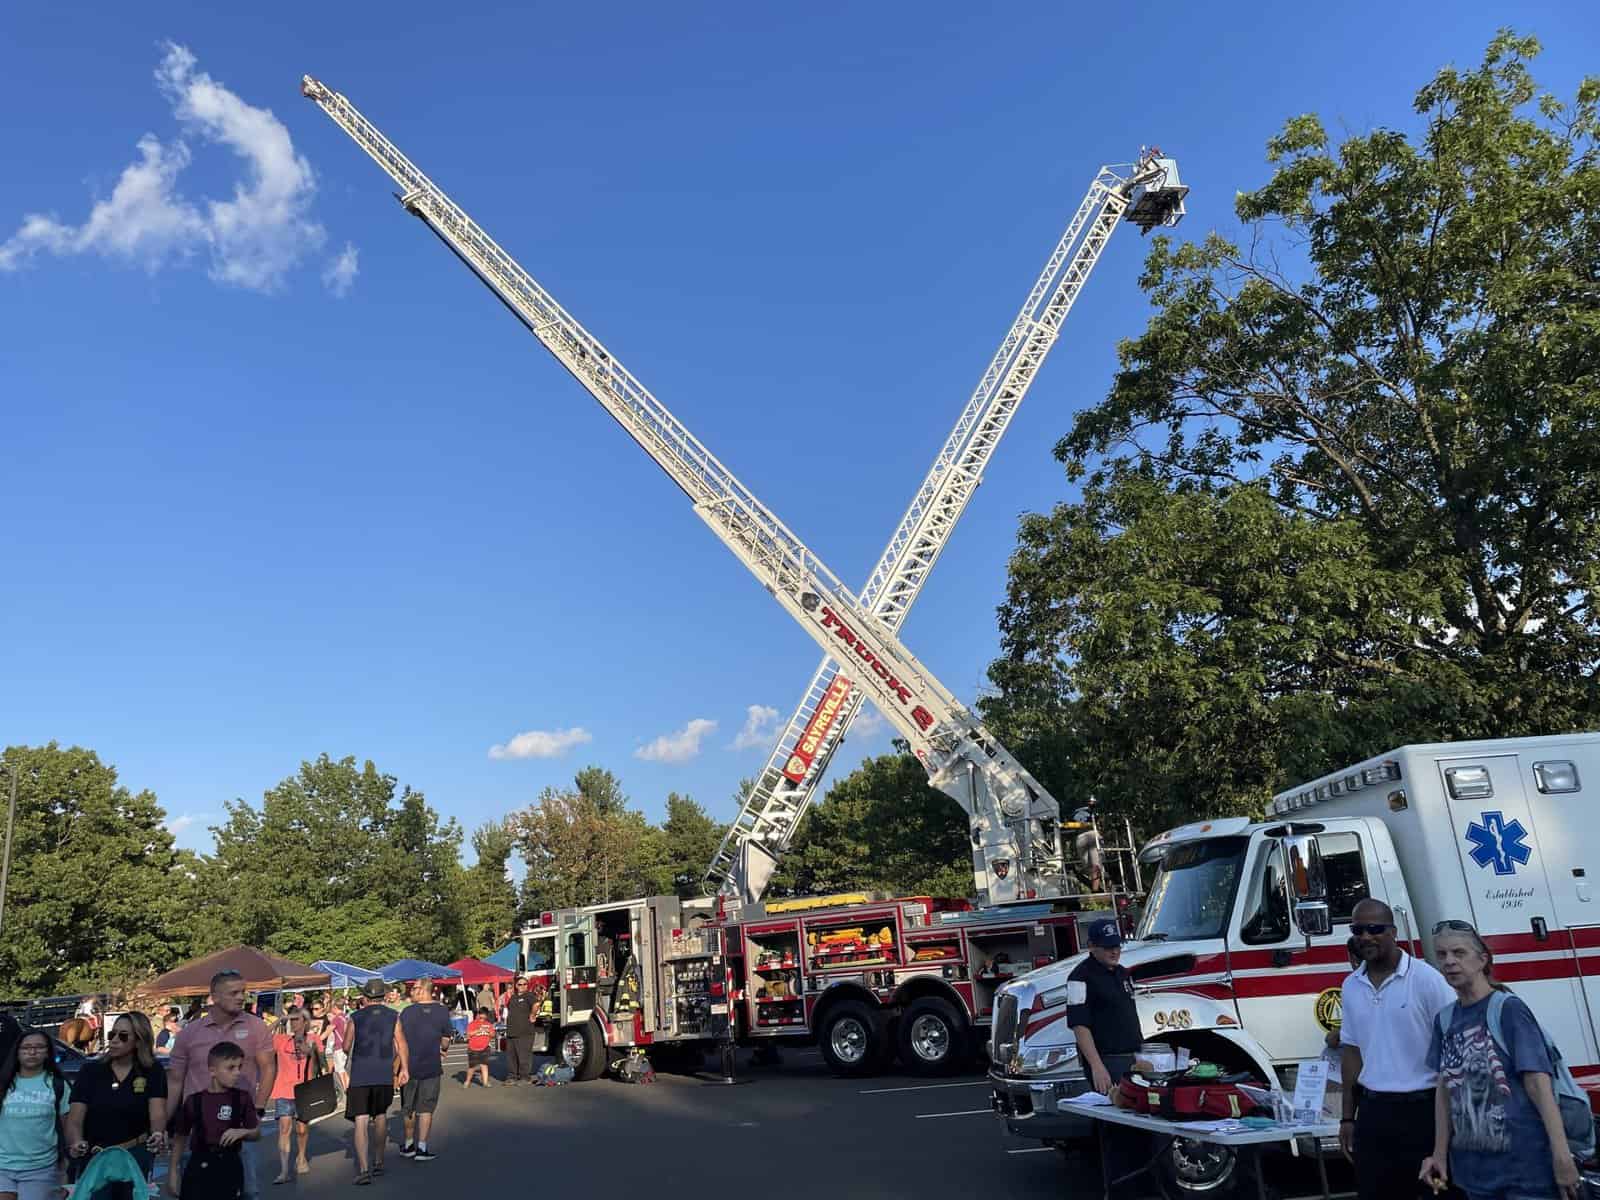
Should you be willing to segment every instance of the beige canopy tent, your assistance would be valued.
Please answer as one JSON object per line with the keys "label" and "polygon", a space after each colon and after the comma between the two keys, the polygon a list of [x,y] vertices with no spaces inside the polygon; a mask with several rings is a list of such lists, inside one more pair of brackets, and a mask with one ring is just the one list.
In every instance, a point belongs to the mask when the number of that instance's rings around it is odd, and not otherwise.
{"label": "beige canopy tent", "polygon": [[331,981],[328,973],[248,946],[235,946],[182,964],[138,989],[139,994],[158,996],[202,996],[208,994],[212,977],[221,971],[238,971],[251,991],[267,991],[328,987]]}

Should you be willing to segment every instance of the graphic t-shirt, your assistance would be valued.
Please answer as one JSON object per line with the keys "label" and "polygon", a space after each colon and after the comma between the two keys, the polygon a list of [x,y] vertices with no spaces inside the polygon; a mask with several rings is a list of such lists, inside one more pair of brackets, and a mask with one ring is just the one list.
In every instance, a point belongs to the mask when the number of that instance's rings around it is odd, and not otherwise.
{"label": "graphic t-shirt", "polygon": [[70,1106],[70,1100],[64,1087],[60,1103],[56,1102],[54,1081],[50,1075],[42,1073],[32,1078],[18,1076],[0,1104],[0,1167],[9,1171],[28,1171],[51,1167],[57,1162],[57,1119],[65,1114]]}
{"label": "graphic t-shirt", "polygon": [[408,1066],[410,1076],[416,1080],[442,1076],[441,1041],[454,1037],[454,1029],[448,1010],[438,1002],[412,1003],[399,1016],[408,1049]]}
{"label": "graphic t-shirt", "polygon": [[[256,1106],[250,1094],[236,1087],[213,1093],[209,1088],[195,1097],[186,1097],[181,1104],[174,1126],[175,1134],[196,1138],[212,1149],[219,1147],[222,1134],[229,1128],[254,1129],[259,1124]],[[237,1150],[237,1143],[228,1149]],[[195,1120],[197,1106],[199,1121]]]}
{"label": "graphic t-shirt", "polygon": [[467,1046],[470,1051],[481,1051],[489,1049],[495,1035],[495,1027],[491,1022],[481,1019],[477,1019],[468,1024],[467,1035]]}
{"label": "graphic t-shirt", "polygon": [[150,1133],[149,1102],[153,1099],[165,1099],[168,1093],[165,1070],[157,1063],[147,1070],[133,1060],[127,1078],[119,1080],[108,1061],[94,1060],[84,1064],[71,1088],[70,1101],[87,1106],[82,1135],[92,1146],[112,1146]]}
{"label": "graphic t-shirt", "polygon": [[1453,1179],[1470,1180],[1474,1191],[1555,1194],[1550,1144],[1542,1121],[1521,1080],[1522,1072],[1554,1072],[1538,1023],[1522,999],[1508,995],[1500,1016],[1505,1046],[1496,1045],[1487,1023],[1489,997],[1470,1005],[1457,1007],[1448,1031],[1442,1038],[1436,1023],[1427,1062],[1448,1089],[1450,1101],[1450,1174]]}

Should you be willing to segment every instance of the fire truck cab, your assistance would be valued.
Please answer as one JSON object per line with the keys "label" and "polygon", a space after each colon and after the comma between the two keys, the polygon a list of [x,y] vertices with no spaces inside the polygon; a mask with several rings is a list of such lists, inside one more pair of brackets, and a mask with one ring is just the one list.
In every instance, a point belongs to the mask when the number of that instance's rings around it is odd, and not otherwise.
{"label": "fire truck cab", "polygon": [[[724,948],[727,929],[715,922],[716,901],[661,896],[541,913],[539,922],[522,930],[523,956],[535,984],[548,989],[535,1034],[535,1052],[552,1053],[582,1081],[598,1077],[615,1056],[636,1046],[662,1048],[682,1043],[701,1047],[726,1035],[729,1021],[728,978],[731,966]],[[530,970],[536,961],[547,964],[542,971]]]}
{"label": "fire truck cab", "polygon": [[[1146,1039],[1189,1048],[1192,1055],[1291,1088],[1297,1063],[1317,1056],[1340,1019],[1340,987],[1350,968],[1346,946],[1352,909],[1366,895],[1393,907],[1399,940],[1413,955],[1431,954],[1434,923],[1450,918],[1472,921],[1494,953],[1496,976],[1528,1002],[1584,1086],[1600,1090],[1600,911],[1585,870],[1600,857],[1600,830],[1591,804],[1600,791],[1600,734],[1567,735],[1403,747],[1275,795],[1262,822],[1240,817],[1197,822],[1167,831],[1148,844],[1142,857],[1159,865],[1134,939],[1125,944],[1121,963],[1132,973]],[[1092,1133],[1063,1101],[1087,1088],[1064,1004],[1067,979],[1081,956],[1033,972],[1001,989],[990,1043],[993,1104],[1011,1132],[1065,1146]],[[1232,1180],[1233,1153],[1178,1141],[1163,1168],[1176,1188],[1216,1195]]]}

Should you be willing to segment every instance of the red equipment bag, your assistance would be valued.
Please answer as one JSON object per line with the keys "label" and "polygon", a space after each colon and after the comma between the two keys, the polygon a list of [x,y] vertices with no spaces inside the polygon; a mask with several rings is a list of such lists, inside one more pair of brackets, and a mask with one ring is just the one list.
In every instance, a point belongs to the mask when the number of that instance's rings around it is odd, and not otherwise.
{"label": "red equipment bag", "polygon": [[1239,1085],[1252,1083],[1252,1076],[1245,1074],[1207,1079],[1197,1079],[1181,1073],[1144,1076],[1132,1072],[1118,1082],[1117,1107],[1173,1120],[1212,1118],[1238,1118],[1266,1110]]}

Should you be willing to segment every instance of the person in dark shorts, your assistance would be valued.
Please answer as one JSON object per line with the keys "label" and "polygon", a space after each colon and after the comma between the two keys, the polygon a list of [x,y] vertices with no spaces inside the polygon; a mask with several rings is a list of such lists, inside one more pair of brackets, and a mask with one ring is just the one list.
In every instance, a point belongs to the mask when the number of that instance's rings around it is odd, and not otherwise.
{"label": "person in dark shorts", "polygon": [[399,1022],[407,1046],[410,1080],[400,1089],[404,1134],[402,1155],[418,1161],[431,1161],[436,1155],[429,1150],[428,1142],[442,1082],[442,1056],[454,1038],[454,1028],[448,1010],[434,999],[432,980],[424,979],[416,982],[412,992],[413,1002],[399,1014]]}
{"label": "person in dark shorts", "polygon": [[489,1063],[496,1031],[491,1008],[480,1006],[467,1028],[468,1068],[462,1084],[463,1089],[469,1087],[475,1074],[479,1074],[483,1087],[491,1086]]}
{"label": "person in dark shorts", "polygon": [[346,1118],[354,1123],[354,1144],[358,1185],[370,1185],[374,1175],[382,1175],[386,1134],[386,1114],[393,1101],[396,1082],[403,1087],[409,1080],[408,1050],[396,1011],[382,1002],[388,985],[379,977],[362,986],[367,1002],[353,1014],[346,1028],[344,1044],[349,1060],[349,1085],[346,1096]]}

